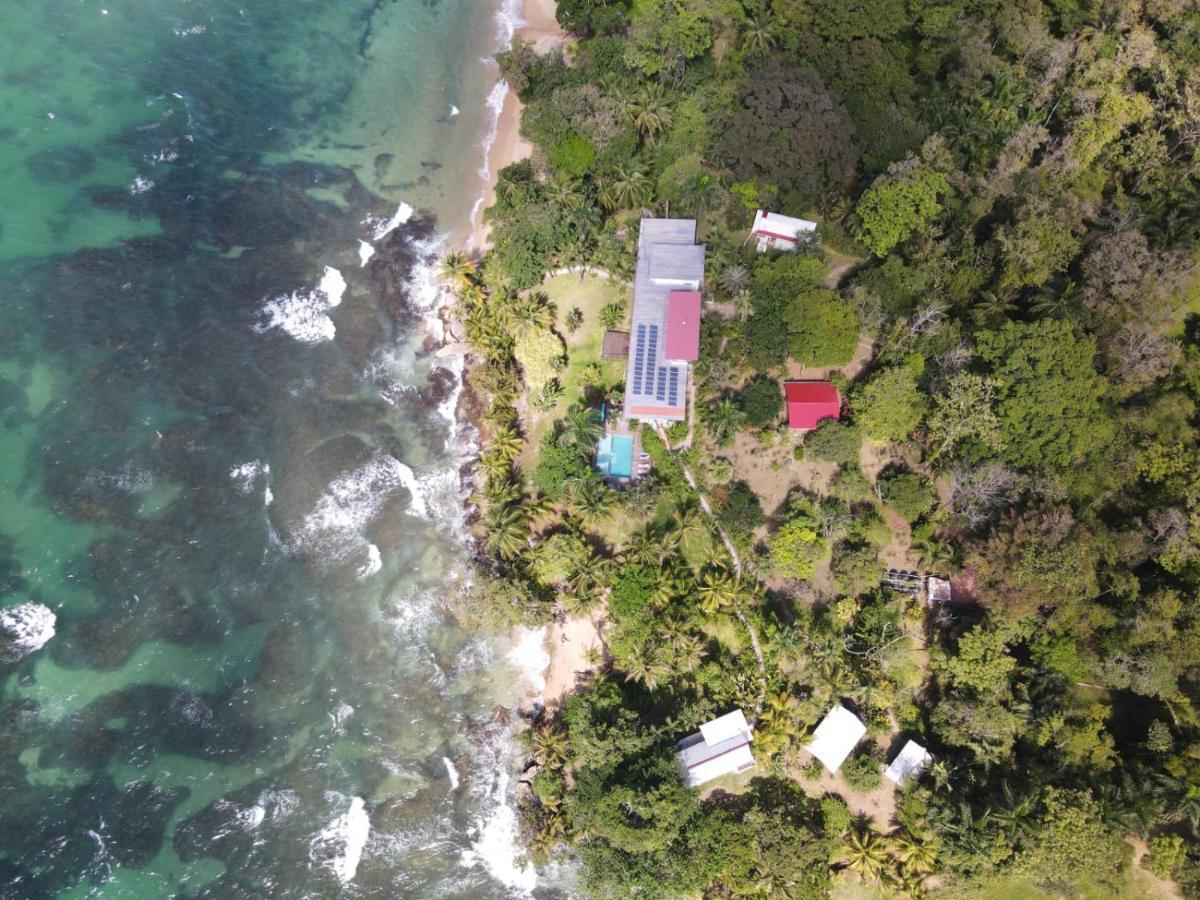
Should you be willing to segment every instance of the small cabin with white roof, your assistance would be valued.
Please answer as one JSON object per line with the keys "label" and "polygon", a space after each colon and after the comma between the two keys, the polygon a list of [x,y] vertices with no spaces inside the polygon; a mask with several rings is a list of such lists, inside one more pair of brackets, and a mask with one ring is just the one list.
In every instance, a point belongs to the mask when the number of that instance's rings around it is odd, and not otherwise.
{"label": "small cabin with white roof", "polygon": [[752,730],[740,708],[700,726],[700,731],[680,741],[676,748],[676,756],[684,772],[684,782],[690,786],[697,786],[720,776],[745,771],[754,766],[755,762],[750,749]]}
{"label": "small cabin with white roof", "polygon": [[925,748],[910,739],[904,746],[898,755],[887,768],[884,773],[886,777],[896,785],[901,785],[906,778],[913,777],[918,777],[932,760],[932,756]]}
{"label": "small cabin with white roof", "polygon": [[839,704],[832,709],[817,727],[813,734],[811,742],[804,747],[832,773],[836,773],[842,764],[865,734],[866,726],[859,718]]}
{"label": "small cabin with white roof", "polygon": [[760,209],[756,213],[750,236],[757,241],[756,248],[758,253],[763,253],[770,249],[789,251],[796,250],[801,240],[812,240],[818,223],[773,213]]}

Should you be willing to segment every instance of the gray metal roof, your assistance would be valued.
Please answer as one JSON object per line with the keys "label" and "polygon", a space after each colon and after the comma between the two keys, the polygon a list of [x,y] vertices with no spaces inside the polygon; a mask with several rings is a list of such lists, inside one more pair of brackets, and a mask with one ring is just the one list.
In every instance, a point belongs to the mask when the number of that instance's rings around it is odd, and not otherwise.
{"label": "gray metal roof", "polygon": [[668,299],[672,290],[698,289],[704,280],[704,247],[695,244],[696,222],[691,219],[647,219],[641,221],[631,323],[631,341],[626,381],[625,407],[627,417],[683,420],[689,366],[685,363],[670,363],[665,358],[666,318]]}

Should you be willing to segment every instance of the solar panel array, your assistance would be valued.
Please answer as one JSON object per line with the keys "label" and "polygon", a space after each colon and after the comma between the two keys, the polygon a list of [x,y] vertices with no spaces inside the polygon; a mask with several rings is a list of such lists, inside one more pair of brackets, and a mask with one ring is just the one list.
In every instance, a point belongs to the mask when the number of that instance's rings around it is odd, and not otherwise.
{"label": "solar panel array", "polygon": [[636,342],[634,350],[633,383],[633,394],[642,394],[642,389],[646,344],[647,329],[646,325],[636,325]]}
{"label": "solar panel array", "polygon": [[673,407],[678,405],[679,395],[679,368],[673,367],[669,370],[668,393],[668,404]]}

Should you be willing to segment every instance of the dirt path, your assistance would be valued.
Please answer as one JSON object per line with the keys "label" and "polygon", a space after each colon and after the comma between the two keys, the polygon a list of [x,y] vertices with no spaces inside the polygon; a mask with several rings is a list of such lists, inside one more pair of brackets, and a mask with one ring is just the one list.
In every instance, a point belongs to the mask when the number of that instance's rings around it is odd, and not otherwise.
{"label": "dirt path", "polygon": [[[700,489],[689,467],[680,459],[680,466],[689,485],[698,498],[701,509],[710,520],[730,555],[736,574],[740,579],[744,570],[742,561],[733,543],[713,512],[710,502]],[[767,676],[764,659],[756,630],[740,610],[735,610],[735,615],[748,632],[760,674],[760,690],[752,718],[751,726],[756,725],[765,702]],[[656,425],[656,429],[666,449],[671,452],[671,447],[665,431],[660,425]],[[757,572],[752,570],[751,574],[760,585],[766,586]]]}

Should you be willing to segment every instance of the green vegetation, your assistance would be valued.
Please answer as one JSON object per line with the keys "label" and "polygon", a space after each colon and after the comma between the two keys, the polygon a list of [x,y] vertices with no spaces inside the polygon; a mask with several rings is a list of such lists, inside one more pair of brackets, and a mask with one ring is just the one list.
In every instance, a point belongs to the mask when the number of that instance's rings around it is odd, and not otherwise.
{"label": "green vegetation", "polygon": [[[558,17],[578,40],[568,52],[540,56],[519,42],[501,58],[501,71],[525,105],[521,131],[538,147],[533,159],[504,169],[492,209],[493,249],[477,264],[452,254],[443,264],[476,358],[469,381],[486,405],[477,494],[480,574],[454,605],[462,617],[496,627],[588,614],[608,623],[590,683],[530,730],[530,790],[520,802],[534,860],[576,853],[588,894],[600,897],[763,896],[1134,897],[1129,837],[1150,847],[1142,867],[1200,898],[1200,327],[1195,319],[1200,233],[1200,15],[1183,0],[999,0],[753,2],[749,0],[566,0]],[[696,218],[709,263],[693,426],[640,434],[654,473],[634,487],[615,492],[591,471],[599,404],[620,405],[622,366],[599,359],[600,329],[623,324],[642,210]],[[678,739],[734,707],[754,720],[756,772],[705,795],[683,786],[671,754]],[[817,788],[803,742],[830,707],[840,701],[861,714],[869,736],[832,781],[835,793],[895,800],[889,819],[868,823]],[[799,438],[783,431],[780,381],[798,366],[830,371],[847,404],[844,416]],[[820,219],[820,239],[797,253],[757,255],[744,238],[758,206]],[[952,575],[957,602],[935,609],[880,584],[887,565]],[[930,749],[935,764],[893,797],[875,751],[911,737]],[[603,269],[612,280],[570,276],[544,277],[564,265]]]}

